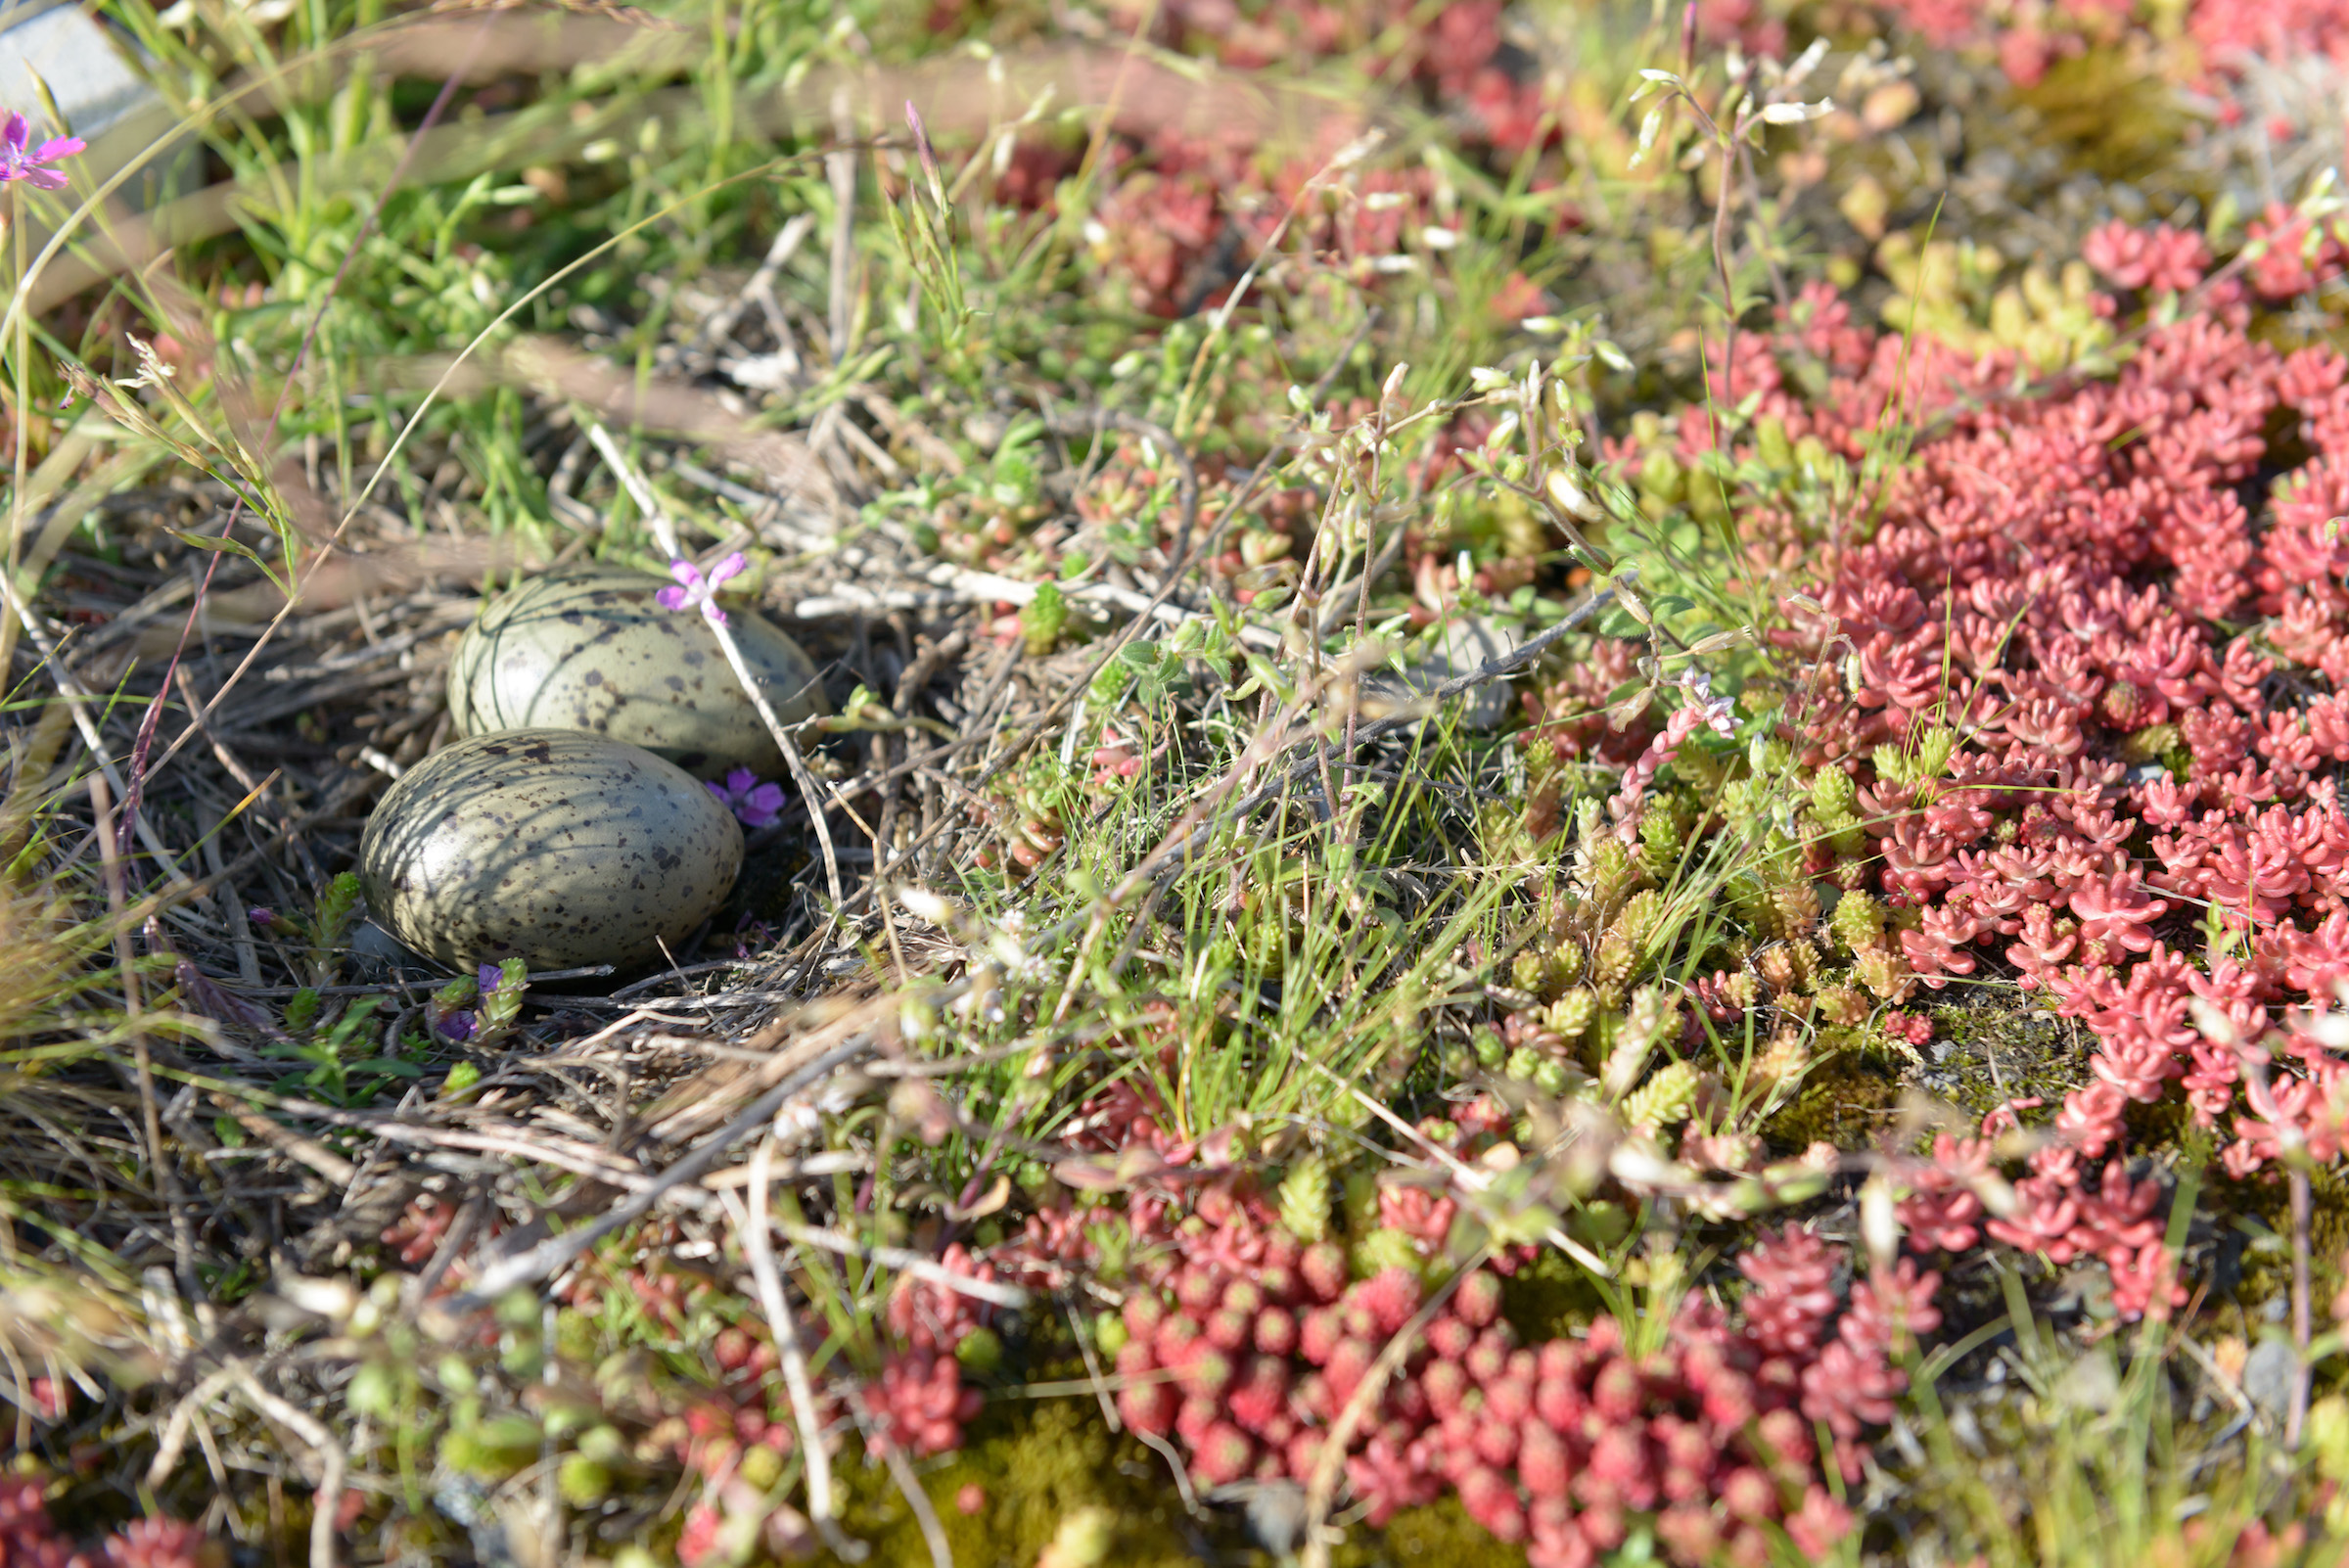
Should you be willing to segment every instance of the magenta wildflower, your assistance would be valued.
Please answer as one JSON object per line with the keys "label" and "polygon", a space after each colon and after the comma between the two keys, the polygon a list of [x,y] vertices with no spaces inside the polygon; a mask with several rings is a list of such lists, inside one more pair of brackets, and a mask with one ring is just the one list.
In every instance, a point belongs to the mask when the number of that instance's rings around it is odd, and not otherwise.
{"label": "magenta wildflower", "polygon": [[478,1021],[475,1013],[470,1010],[458,1010],[450,1013],[440,1019],[436,1027],[438,1034],[445,1039],[453,1043],[462,1043],[473,1038],[478,1031]]}
{"label": "magenta wildflower", "polygon": [[780,812],[785,797],[780,785],[773,782],[760,782],[749,768],[738,768],[731,771],[723,782],[711,781],[706,785],[737,817],[745,826],[756,829],[769,826]]}
{"label": "magenta wildflower", "polygon": [[765,922],[754,919],[746,915],[736,934],[735,945],[737,958],[747,960],[764,951],[770,944],[770,932]]}
{"label": "magenta wildflower", "polygon": [[945,205],[944,188],[934,149],[926,130],[924,120],[911,101],[905,102],[905,116],[913,138],[918,158],[928,183],[942,210]]}
{"label": "magenta wildflower", "polygon": [[249,921],[255,926],[265,929],[273,925],[276,918],[274,911],[265,906],[253,906],[248,912]]}
{"label": "magenta wildflower", "polygon": [[674,612],[696,607],[714,624],[723,624],[727,618],[714,599],[719,585],[747,570],[747,559],[739,550],[715,565],[706,576],[690,562],[680,559],[671,561],[669,568],[676,584],[660,589],[656,597],[663,606]]}
{"label": "magenta wildflower", "polygon": [[27,151],[29,123],[23,114],[11,113],[0,132],[0,183],[25,179],[43,189],[62,189],[69,182],[65,173],[45,166],[81,152],[87,144],[78,137],[52,138]]}

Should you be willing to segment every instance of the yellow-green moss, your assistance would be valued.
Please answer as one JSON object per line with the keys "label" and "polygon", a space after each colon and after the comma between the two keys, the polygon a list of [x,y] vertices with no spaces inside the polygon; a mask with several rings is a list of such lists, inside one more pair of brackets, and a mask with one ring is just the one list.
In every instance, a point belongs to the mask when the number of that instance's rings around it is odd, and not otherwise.
{"label": "yellow-green moss", "polygon": [[2085,1055],[2091,1043],[2083,1030],[2050,1015],[2016,992],[1982,992],[1960,1004],[1933,1007],[1934,1042],[1927,1049],[1934,1059],[1924,1085],[1932,1093],[1976,1119],[2013,1098],[2038,1097],[2051,1107],[2086,1078]]}
{"label": "yellow-green moss", "polygon": [[[1502,1314],[1528,1344],[1560,1336],[1573,1326],[1589,1322],[1606,1308],[1587,1273],[1554,1249],[1544,1249],[1533,1262],[1502,1281]],[[1576,1218],[1585,1222],[1572,1225],[1587,1241],[1604,1245],[1621,1238],[1623,1217],[1621,1210],[1611,1205],[1597,1205],[1598,1214]],[[1590,1222],[1609,1217],[1616,1222],[1603,1233],[1590,1229]]]}
{"label": "yellow-green moss", "polygon": [[[1275,1559],[1249,1537],[1239,1509],[1210,1506],[1201,1517],[1187,1516],[1163,1459],[1128,1434],[1112,1435],[1091,1397],[991,1401],[961,1451],[918,1468],[958,1568],[1031,1568],[1068,1516],[1082,1507],[1104,1509],[1111,1520],[1111,1545],[1104,1562],[1126,1568],[1186,1568],[1202,1560],[1194,1544],[1205,1542],[1221,1563],[1271,1568]],[[1401,1568],[1414,1564],[1497,1568],[1523,1564],[1523,1550],[1496,1541],[1451,1499],[1400,1513],[1381,1531],[1358,1525],[1332,1555],[1339,1568]],[[849,1497],[842,1522],[852,1537],[872,1543],[874,1565],[925,1564],[932,1560],[918,1527],[884,1466],[852,1458],[839,1471]],[[958,1494],[975,1483],[985,1495],[978,1512],[965,1515],[957,1505]]]}
{"label": "yellow-green moss", "polygon": [[[2310,1244],[2313,1311],[2322,1323],[2333,1294],[2341,1288],[2344,1252],[2349,1252],[2349,1175],[2331,1167],[2312,1173]],[[2289,1185],[2280,1171],[2237,1182],[2217,1177],[2202,1200],[2215,1214],[2253,1220],[2279,1239],[2290,1236]],[[2279,1245],[2243,1252],[2232,1298],[2247,1309],[2289,1295],[2292,1271],[2288,1246]]]}
{"label": "yellow-green moss", "polygon": [[1774,1142],[1797,1151],[1822,1139],[1841,1148],[1864,1148],[1872,1143],[1900,1100],[1901,1084],[1889,1069],[1854,1051],[1842,1051],[1813,1066],[1796,1100],[1770,1119],[1764,1131]]}
{"label": "yellow-green moss", "polygon": [[[1029,1568],[1051,1541],[1064,1517],[1083,1506],[1106,1508],[1116,1522],[1110,1561],[1144,1568],[1193,1563],[1178,1525],[1182,1505],[1166,1476],[1164,1462],[1129,1436],[1112,1435],[1092,1400],[1067,1399],[990,1402],[963,1450],[919,1473],[960,1568]],[[884,1466],[852,1461],[842,1468],[852,1501],[843,1521],[851,1535],[873,1543],[875,1563],[918,1563],[930,1560],[920,1531]],[[965,1515],[955,1501],[964,1486],[981,1486],[986,1501],[977,1513]]]}
{"label": "yellow-green moss", "polygon": [[2138,179],[2175,163],[2179,141],[2179,116],[2172,86],[2142,55],[2114,48],[2092,48],[2079,55],[2052,61],[2040,80],[2028,88],[2012,88],[2013,101],[2033,113],[2017,117],[2014,127],[2039,145],[2061,145],[2073,165],[2110,179]]}
{"label": "yellow-green moss", "polygon": [[1442,1502],[1398,1513],[1383,1532],[1354,1531],[1346,1544],[1332,1552],[1332,1562],[1339,1568],[1399,1568],[1418,1564],[1430,1568],[1517,1568],[1525,1562],[1524,1550],[1501,1543],[1468,1517],[1456,1498],[1447,1498]]}

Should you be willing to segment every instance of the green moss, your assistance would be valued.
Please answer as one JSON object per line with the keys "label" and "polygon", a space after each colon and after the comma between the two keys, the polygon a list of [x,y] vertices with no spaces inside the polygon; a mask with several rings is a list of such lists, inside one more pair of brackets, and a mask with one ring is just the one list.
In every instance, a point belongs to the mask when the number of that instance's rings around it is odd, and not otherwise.
{"label": "green moss", "polygon": [[1926,1090],[1976,1119],[2014,1098],[2038,1097],[2051,1107],[2084,1080],[2089,1039],[2084,1031],[2042,1010],[2019,992],[1984,991],[1970,994],[1959,1003],[1931,1009],[1935,1039],[1927,1048],[1933,1065],[1921,1082]]}
{"label": "green moss", "polygon": [[[922,1484],[945,1532],[955,1562],[967,1568],[1028,1568],[1045,1548],[1067,1515],[1084,1507],[1105,1508],[1116,1521],[1111,1562],[1173,1567],[1197,1560],[1184,1545],[1180,1501],[1166,1482],[1164,1462],[1129,1436],[1112,1435],[1091,1400],[993,1401],[971,1430],[966,1448],[921,1473]],[[885,1467],[877,1463],[845,1465],[844,1478],[853,1499],[843,1520],[851,1535],[873,1542],[876,1563],[926,1562],[930,1559],[919,1529]],[[985,1495],[978,1512],[965,1515],[956,1503],[959,1493],[975,1483]]]}
{"label": "green moss", "polygon": [[[1561,1335],[1574,1326],[1589,1322],[1606,1308],[1587,1273],[1555,1249],[1544,1249],[1534,1262],[1502,1281],[1502,1314],[1526,1343],[1533,1344]],[[1620,1223],[1621,1212],[1610,1205],[1597,1206]],[[1591,1240],[1610,1239],[1592,1235]]]}
{"label": "green moss", "polygon": [[2178,118],[2173,86],[2152,69],[2142,55],[2112,48],[2093,48],[2079,55],[2055,60],[2033,87],[2012,89],[2013,100],[2032,113],[2019,118],[2015,128],[2037,143],[2062,146],[2073,165],[2111,180],[2140,179],[2176,161]]}
{"label": "green moss", "polygon": [[1822,1139],[1844,1149],[1869,1146],[1891,1116],[1901,1096],[1901,1084],[1889,1068],[1855,1051],[1842,1051],[1813,1066],[1797,1098],[1772,1118],[1764,1130],[1773,1142],[1797,1151]]}
{"label": "green moss", "polygon": [[[2263,1229],[2275,1241],[2243,1250],[2233,1296],[2247,1309],[2289,1296],[2293,1277],[2288,1239],[2291,1229],[2288,1182],[2279,1171],[2242,1181],[2215,1180],[2203,1202],[2221,1216],[2255,1234]],[[2343,1284],[2342,1262],[2349,1249],[2349,1174],[2327,1167],[2312,1173],[2310,1245],[2313,1309],[2322,1321],[2327,1303]]]}
{"label": "green moss", "polygon": [[[1249,1537],[1239,1508],[1209,1505],[1199,1517],[1186,1514],[1160,1457],[1128,1434],[1112,1435],[1090,1398],[993,1401],[971,1430],[965,1449],[917,1469],[959,1568],[1031,1568],[1068,1516],[1081,1508],[1102,1508],[1111,1519],[1111,1547],[1103,1561],[1125,1568],[1188,1567],[1203,1559],[1249,1568],[1270,1568],[1275,1559]],[[1341,1568],[1400,1568],[1413,1564],[1496,1568],[1524,1563],[1523,1550],[1495,1541],[1451,1499],[1398,1514],[1382,1532],[1358,1525],[1332,1555]],[[885,1466],[850,1461],[839,1473],[848,1497],[842,1523],[852,1536],[872,1543],[874,1564],[916,1564],[931,1561],[920,1532]],[[957,1497],[975,1484],[984,1496],[977,1512],[963,1513]]]}
{"label": "green moss", "polygon": [[2166,1098],[2149,1104],[2132,1102],[2125,1108],[2123,1120],[2132,1150],[2152,1151],[2176,1147],[2191,1124],[2191,1110],[2183,1098]]}
{"label": "green moss", "polygon": [[1344,1545],[1331,1553],[1337,1568],[1375,1568],[1418,1564],[1444,1568],[1502,1568],[1525,1563],[1523,1549],[1502,1544],[1469,1518],[1454,1497],[1438,1503],[1398,1513],[1382,1534],[1357,1530]]}

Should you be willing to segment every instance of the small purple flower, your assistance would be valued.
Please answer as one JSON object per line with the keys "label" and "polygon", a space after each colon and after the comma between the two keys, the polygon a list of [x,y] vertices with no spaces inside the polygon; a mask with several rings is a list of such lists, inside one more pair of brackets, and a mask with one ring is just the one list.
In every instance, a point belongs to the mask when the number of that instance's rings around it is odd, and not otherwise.
{"label": "small purple flower", "polygon": [[503,970],[500,964],[483,963],[478,968],[477,981],[481,994],[485,997],[496,992],[503,981]]}
{"label": "small purple flower", "polygon": [[438,1034],[445,1039],[453,1043],[462,1043],[473,1038],[477,1032],[476,1014],[469,1010],[457,1010],[449,1013],[440,1019],[436,1027]]}
{"label": "small purple flower", "polygon": [[771,945],[769,929],[765,922],[754,918],[746,913],[738,927],[735,939],[735,955],[738,960],[751,960],[766,950]]}
{"label": "small purple flower", "polygon": [[264,906],[254,906],[248,910],[249,921],[254,926],[266,929],[274,924],[276,917],[272,909]]}
{"label": "small purple flower", "polygon": [[772,782],[761,783],[748,768],[736,768],[729,773],[723,783],[711,781],[706,785],[721,803],[727,806],[744,825],[754,829],[763,828],[774,822],[786,798],[780,784]]}
{"label": "small purple flower", "polygon": [[696,607],[714,624],[724,624],[727,617],[714,600],[719,585],[747,570],[747,559],[739,550],[716,564],[706,577],[691,562],[680,559],[671,561],[668,568],[676,585],[662,588],[656,596],[659,603],[674,612]]}
{"label": "small purple flower", "polygon": [[11,113],[0,132],[0,183],[25,179],[41,189],[62,189],[69,182],[66,174],[45,166],[82,152],[86,143],[78,137],[52,138],[27,151],[29,123],[23,114]]}

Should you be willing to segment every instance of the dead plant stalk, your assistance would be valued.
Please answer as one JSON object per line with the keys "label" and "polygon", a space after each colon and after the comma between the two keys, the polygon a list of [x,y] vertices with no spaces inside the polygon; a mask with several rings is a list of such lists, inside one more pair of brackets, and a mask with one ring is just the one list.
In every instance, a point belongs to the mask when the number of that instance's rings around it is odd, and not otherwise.
{"label": "dead plant stalk", "polygon": [[[744,658],[730,627],[715,615],[708,621],[736,677],[781,752],[807,807],[822,855],[833,910],[838,911],[845,902],[838,855],[825,815],[822,794],[788,728],[781,722]],[[676,529],[658,496],[599,421],[588,425],[589,439],[625,487],[667,555],[673,561],[685,559]],[[852,820],[860,820],[834,790],[835,802]]]}

